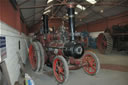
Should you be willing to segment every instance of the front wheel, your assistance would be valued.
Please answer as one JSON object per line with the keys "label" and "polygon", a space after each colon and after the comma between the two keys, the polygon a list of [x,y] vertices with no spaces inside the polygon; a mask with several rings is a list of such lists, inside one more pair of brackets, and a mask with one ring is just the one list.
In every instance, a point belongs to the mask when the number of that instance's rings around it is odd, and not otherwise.
{"label": "front wheel", "polygon": [[95,53],[94,53],[90,51],[86,51],[82,58],[82,63],[84,66],[83,65],[83,69],[87,74],[91,75],[95,75],[99,72],[100,68],[100,63],[98,58]]}
{"label": "front wheel", "polygon": [[56,56],[53,62],[53,69],[54,75],[58,83],[62,84],[63,83],[67,81],[68,79],[69,74],[69,70],[67,62],[63,56]]}

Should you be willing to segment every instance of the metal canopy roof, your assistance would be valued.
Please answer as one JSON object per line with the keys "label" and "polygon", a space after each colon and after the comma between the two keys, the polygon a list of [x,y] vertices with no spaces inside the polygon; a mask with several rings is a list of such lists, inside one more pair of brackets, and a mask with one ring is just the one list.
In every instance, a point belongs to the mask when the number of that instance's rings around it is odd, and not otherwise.
{"label": "metal canopy roof", "polygon": [[78,25],[91,22],[92,21],[99,20],[97,19],[105,18],[107,17],[116,15],[123,12],[128,11],[128,0],[96,0],[97,2],[96,4],[92,4],[88,2],[85,0],[54,0],[51,2],[47,4],[48,1],[46,0],[16,0],[18,4],[22,14],[24,18],[25,23],[30,27],[39,22],[40,22],[42,15],[46,10],[47,7],[49,8],[47,10],[52,10],[48,13],[49,17],[49,18],[56,17],[61,18],[66,21],[67,19],[66,12],[67,14],[67,9],[66,4],[69,2],[76,2],[74,3],[79,4],[87,9],[83,10],[82,10],[76,7],[76,12],[78,12],[78,14],[76,16],[76,23],[77,21],[76,25]]}

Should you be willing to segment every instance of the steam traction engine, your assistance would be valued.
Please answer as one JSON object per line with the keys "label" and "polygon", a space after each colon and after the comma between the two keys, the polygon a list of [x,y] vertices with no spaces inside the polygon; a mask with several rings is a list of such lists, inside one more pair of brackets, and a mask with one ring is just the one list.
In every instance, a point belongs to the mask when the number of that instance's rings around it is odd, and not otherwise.
{"label": "steam traction engine", "polygon": [[112,50],[115,49],[119,51],[127,51],[128,53],[128,25],[121,26],[117,25],[115,25],[111,28],[113,29],[108,29],[108,28],[103,32],[105,33],[100,33],[97,40],[97,46],[100,52],[104,54],[108,54],[111,53]]}
{"label": "steam traction engine", "polygon": [[53,68],[53,72],[56,79],[58,83],[63,83],[68,80],[69,72],[69,70],[72,70],[77,69],[82,67],[86,73],[90,75],[94,75],[98,72],[100,68],[100,64],[98,58],[93,52],[89,51],[85,52],[82,44],[75,41],[75,26],[74,4],[71,4],[71,2],[68,6],[68,10],[69,20],[70,32],[72,33],[68,33],[62,26],[59,31],[58,29],[57,32],[50,33],[48,27],[48,17],[47,15],[43,15],[43,33],[40,33],[33,41],[29,47],[29,58],[31,66],[34,72],[35,71],[39,71],[42,69],[43,69],[44,64]]}

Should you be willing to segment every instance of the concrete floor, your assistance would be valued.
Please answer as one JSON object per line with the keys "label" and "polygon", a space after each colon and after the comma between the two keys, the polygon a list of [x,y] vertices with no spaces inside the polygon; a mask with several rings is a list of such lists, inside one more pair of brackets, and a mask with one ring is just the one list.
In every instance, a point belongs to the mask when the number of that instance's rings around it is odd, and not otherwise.
{"label": "concrete floor", "polygon": [[[114,52],[113,50],[112,54],[107,55],[103,55],[101,54],[96,50],[91,49],[92,51],[96,53],[100,60],[101,64],[109,65],[109,67],[113,66],[111,65],[116,65],[115,68],[119,65],[120,67],[125,66],[124,69],[125,70],[119,70],[120,68],[116,70],[115,69],[113,70],[110,68],[106,68],[104,70],[104,65],[101,69],[99,73],[95,76],[90,76],[85,73],[84,73],[83,69],[76,70],[70,71],[69,79],[68,82],[67,82],[62,85],[128,85],[128,70],[127,72],[128,66],[128,54],[127,54],[120,52]],[[27,65],[27,73],[31,76],[35,83],[35,85],[57,85],[57,82],[56,82],[54,77],[50,70],[48,71],[50,72],[36,73],[32,72],[29,65]]]}

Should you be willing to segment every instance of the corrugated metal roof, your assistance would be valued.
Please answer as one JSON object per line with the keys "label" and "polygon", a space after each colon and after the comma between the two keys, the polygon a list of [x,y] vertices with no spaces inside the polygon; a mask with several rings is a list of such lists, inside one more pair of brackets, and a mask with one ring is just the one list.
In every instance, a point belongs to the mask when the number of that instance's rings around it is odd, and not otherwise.
{"label": "corrugated metal roof", "polygon": [[[67,11],[66,7],[67,8],[63,3],[65,1],[68,3],[70,1],[77,3],[75,4],[80,4],[85,7],[86,7],[86,10],[82,11],[81,9],[77,8],[76,9],[77,13],[78,11],[78,15],[76,15],[76,20],[77,24],[75,25],[77,25],[90,22],[99,19],[106,17],[115,15],[125,11],[128,11],[128,0],[97,0],[97,3],[93,5],[87,2],[86,1],[86,0],[53,0],[51,3],[47,4],[47,0],[16,0],[19,5],[19,6],[21,9],[21,11],[23,15],[25,23],[29,26],[33,26],[31,25],[38,23],[41,19],[41,17],[46,7],[51,6],[53,6],[49,9],[51,9],[51,12],[47,15],[54,17],[59,17],[64,19],[65,20],[66,20],[64,16],[65,16]],[[101,12],[102,9],[102,14]]]}

